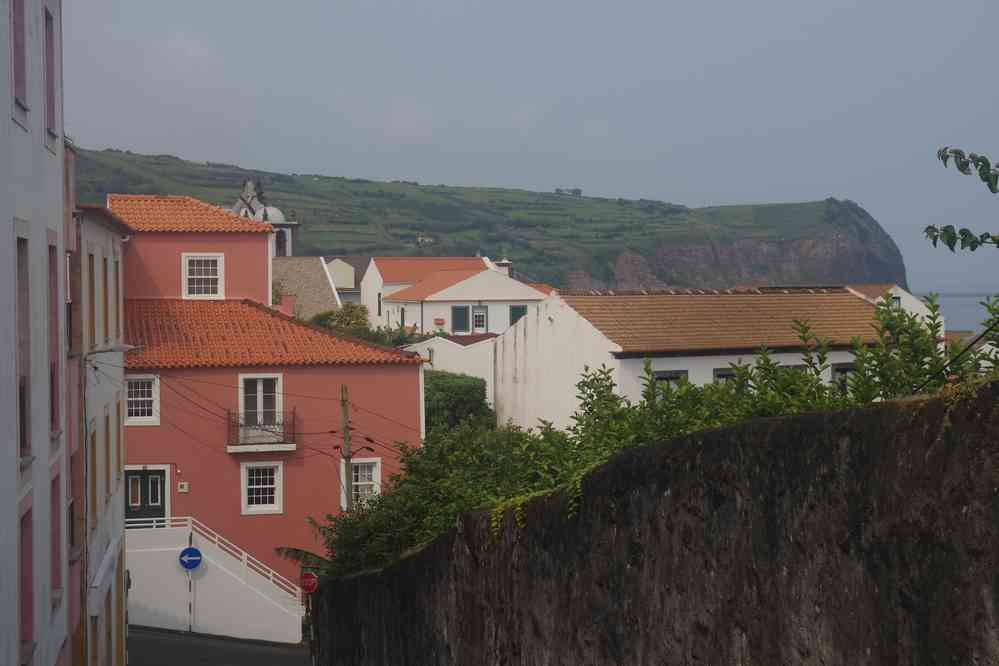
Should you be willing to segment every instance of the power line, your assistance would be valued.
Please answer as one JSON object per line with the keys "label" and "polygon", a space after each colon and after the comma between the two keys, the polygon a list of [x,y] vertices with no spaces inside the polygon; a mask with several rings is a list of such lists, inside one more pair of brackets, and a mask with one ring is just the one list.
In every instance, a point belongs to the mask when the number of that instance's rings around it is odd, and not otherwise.
{"label": "power line", "polygon": [[[420,429],[407,424],[368,408],[361,406],[354,402],[349,403],[357,409],[379,417],[415,432],[420,432]],[[230,384],[226,384],[188,377],[172,377],[169,379],[179,382],[193,382],[239,390],[239,385]],[[284,391],[280,391],[281,395],[331,402],[340,403],[339,399],[326,396],[320,396]],[[129,370],[125,366],[114,364],[104,361],[95,361],[92,362],[120,369]],[[212,403],[218,405],[218,403]]]}
{"label": "power line", "polygon": [[960,352],[941,367],[938,371],[933,373],[917,388],[912,393],[917,394],[931,382],[937,375],[946,373],[947,369],[976,345],[981,340],[987,335],[999,326],[999,318],[994,323],[984,330],[970,343]]}

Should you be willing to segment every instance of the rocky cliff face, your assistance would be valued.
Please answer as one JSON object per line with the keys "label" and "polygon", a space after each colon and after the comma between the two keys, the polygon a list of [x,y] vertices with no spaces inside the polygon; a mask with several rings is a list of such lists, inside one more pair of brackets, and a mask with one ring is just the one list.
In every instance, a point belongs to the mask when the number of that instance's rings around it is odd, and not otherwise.
{"label": "rocky cliff face", "polygon": [[630,289],[673,287],[679,286],[717,288],[745,285],[824,285],[872,282],[891,282],[907,286],[904,262],[896,244],[877,222],[861,207],[852,202],[829,199],[824,202],[824,228],[802,238],[725,236],[725,227],[720,227],[718,237],[700,242],[682,242],[660,243],[642,251],[624,250],[615,257],[611,279],[601,279],[584,270],[571,271],[567,276],[567,287],[574,289],[609,288]]}
{"label": "rocky cliff face", "polygon": [[323,581],[316,603],[321,663],[340,666],[625,664],[856,665],[999,664],[999,385],[991,385],[958,404],[937,400],[886,404],[868,410],[755,421],[740,427],[701,433],[661,445],[630,450],[586,478],[577,516],[568,519],[566,497],[551,497],[528,503],[520,521],[509,515],[494,533],[487,514],[465,516],[453,531],[386,570],[349,579]]}

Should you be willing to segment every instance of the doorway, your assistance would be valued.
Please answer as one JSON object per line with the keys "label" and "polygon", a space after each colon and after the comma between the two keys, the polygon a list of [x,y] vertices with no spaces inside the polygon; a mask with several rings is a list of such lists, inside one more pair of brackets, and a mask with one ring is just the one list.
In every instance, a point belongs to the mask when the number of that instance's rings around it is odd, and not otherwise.
{"label": "doorway", "polygon": [[167,517],[167,499],[166,495],[169,491],[166,481],[166,470],[132,470],[126,469],[125,474],[125,519],[161,519]]}

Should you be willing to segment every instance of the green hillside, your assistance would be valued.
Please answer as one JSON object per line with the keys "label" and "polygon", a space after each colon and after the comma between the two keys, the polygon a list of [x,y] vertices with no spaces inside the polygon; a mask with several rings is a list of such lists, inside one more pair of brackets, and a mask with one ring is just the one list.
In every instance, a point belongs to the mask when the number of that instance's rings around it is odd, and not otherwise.
{"label": "green hillside", "polygon": [[[695,209],[658,201],[602,198],[498,188],[455,187],[404,182],[382,182],[307,174],[282,174],[250,170],[227,164],[190,162],[168,155],[151,156],[116,150],[80,151],[78,160],[78,198],[85,203],[101,203],[108,192],[186,194],[226,207],[233,204],[245,178],[260,179],[269,202],[300,223],[295,254],[391,254],[468,255],[478,252],[496,258],[507,255],[521,274],[562,286],[725,286],[734,281],[758,283],[788,282],[811,283],[866,279],[905,282],[899,251],[873,218],[853,203],[828,199],[820,202],[717,207]],[[808,248],[836,243],[848,240],[842,280],[835,280],[836,266],[807,265]]]}

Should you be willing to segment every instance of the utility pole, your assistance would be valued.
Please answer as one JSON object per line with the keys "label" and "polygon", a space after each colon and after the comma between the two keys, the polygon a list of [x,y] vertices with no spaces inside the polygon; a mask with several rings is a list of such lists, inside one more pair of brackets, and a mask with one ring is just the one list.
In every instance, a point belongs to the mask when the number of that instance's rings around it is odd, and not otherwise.
{"label": "utility pole", "polygon": [[345,384],[341,386],[341,419],[343,435],[343,445],[341,453],[344,464],[344,475],[343,484],[345,496],[346,511],[350,511],[353,507],[353,498],[352,493],[353,487],[352,456],[351,452],[349,407],[348,388]]}

